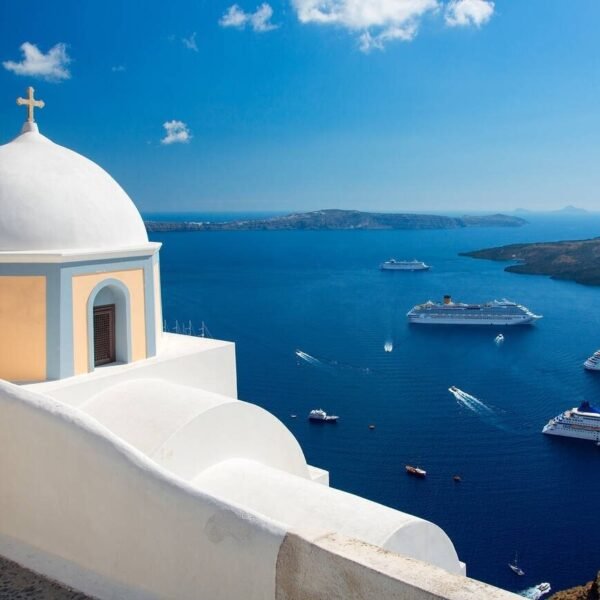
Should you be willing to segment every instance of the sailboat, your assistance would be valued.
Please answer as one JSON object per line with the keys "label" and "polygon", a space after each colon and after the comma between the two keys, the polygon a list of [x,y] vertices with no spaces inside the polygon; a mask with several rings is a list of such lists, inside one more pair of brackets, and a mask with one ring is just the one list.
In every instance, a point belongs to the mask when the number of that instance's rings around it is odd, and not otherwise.
{"label": "sailboat", "polygon": [[525,575],[524,571],[518,566],[517,558],[518,559],[517,553],[515,553],[515,557],[513,562],[508,564],[509,568],[516,574],[520,576],[521,576]]}

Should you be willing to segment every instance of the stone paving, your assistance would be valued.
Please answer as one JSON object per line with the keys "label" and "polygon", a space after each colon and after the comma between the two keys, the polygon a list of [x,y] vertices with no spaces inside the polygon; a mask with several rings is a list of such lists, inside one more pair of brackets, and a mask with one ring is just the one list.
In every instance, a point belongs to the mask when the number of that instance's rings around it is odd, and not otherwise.
{"label": "stone paving", "polygon": [[33,599],[42,600],[91,600],[90,597],[62,586],[28,570],[21,567],[15,563],[0,557],[0,600],[29,600]]}

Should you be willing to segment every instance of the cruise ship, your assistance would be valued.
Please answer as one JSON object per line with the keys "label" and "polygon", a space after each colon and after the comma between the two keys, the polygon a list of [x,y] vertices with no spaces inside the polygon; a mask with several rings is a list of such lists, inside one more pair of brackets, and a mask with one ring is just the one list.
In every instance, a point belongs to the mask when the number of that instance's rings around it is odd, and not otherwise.
{"label": "cruise ship", "polygon": [[533,313],[527,308],[522,305],[504,299],[500,301],[496,300],[483,304],[470,304],[453,302],[451,296],[445,295],[442,303],[429,301],[415,306],[407,314],[409,323],[426,324],[469,325],[491,325],[502,326],[531,324],[542,317]]}
{"label": "cruise ship", "polygon": [[380,270],[389,270],[412,271],[421,271],[430,269],[430,266],[421,261],[414,260],[410,261],[399,261],[395,259],[391,259],[384,262],[380,265]]}
{"label": "cruise ship", "polygon": [[598,350],[584,362],[585,369],[590,370],[600,370],[600,350]]}
{"label": "cruise ship", "polygon": [[600,444],[600,408],[592,406],[589,402],[584,401],[581,405],[565,412],[550,420],[544,427],[542,431],[546,434],[577,438],[581,439],[590,440]]}

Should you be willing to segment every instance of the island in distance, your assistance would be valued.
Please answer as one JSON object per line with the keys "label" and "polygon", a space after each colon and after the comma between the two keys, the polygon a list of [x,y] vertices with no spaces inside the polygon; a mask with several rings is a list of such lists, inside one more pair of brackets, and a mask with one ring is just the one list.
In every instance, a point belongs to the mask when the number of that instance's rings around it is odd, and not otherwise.
{"label": "island in distance", "polygon": [[516,244],[462,253],[460,255],[497,261],[518,261],[506,267],[506,271],[518,273],[546,275],[556,279],[571,280],[581,284],[592,285],[600,285],[600,238],[583,240]]}
{"label": "island in distance", "polygon": [[253,219],[218,222],[199,222],[145,221],[148,232],[213,231],[273,230],[343,230],[454,229],[468,227],[520,227],[528,222],[519,217],[499,214],[481,216],[471,215],[456,217],[436,215],[400,213],[375,213],[352,210],[330,209],[302,213],[298,213],[261,219]]}

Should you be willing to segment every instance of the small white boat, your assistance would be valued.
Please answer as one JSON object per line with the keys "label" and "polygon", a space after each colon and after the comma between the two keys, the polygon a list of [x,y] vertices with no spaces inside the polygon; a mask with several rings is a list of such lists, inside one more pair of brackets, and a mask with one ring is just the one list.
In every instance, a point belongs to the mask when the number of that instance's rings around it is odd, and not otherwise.
{"label": "small white boat", "polygon": [[393,343],[390,341],[386,341],[384,345],[384,351],[388,353],[393,351]]}
{"label": "small white boat", "polygon": [[425,478],[427,473],[426,470],[410,465],[406,465],[405,468],[407,474],[410,475],[421,478]]}
{"label": "small white boat", "polygon": [[517,553],[515,553],[515,557],[513,562],[508,564],[509,568],[517,575],[521,576],[525,575],[525,572],[518,566],[517,557]]}
{"label": "small white boat", "polygon": [[393,258],[389,260],[384,262],[380,266],[381,271],[382,270],[409,271],[422,271],[430,269],[430,266],[421,261],[414,260],[410,261],[399,261]]}
{"label": "small white boat", "polygon": [[598,350],[584,362],[584,368],[591,371],[600,370],[600,350]]}
{"label": "small white boat", "polygon": [[308,417],[310,421],[323,422],[336,422],[339,418],[339,416],[333,415],[329,415],[322,409],[315,409],[311,410]]}
{"label": "small white boat", "polygon": [[535,586],[534,588],[538,593],[537,597],[538,599],[542,597],[543,595],[547,594],[551,591],[551,587],[550,583],[544,582]]}
{"label": "small white boat", "polygon": [[502,333],[500,333],[495,337],[494,341],[496,344],[497,345],[501,345],[504,341],[504,337]]}

